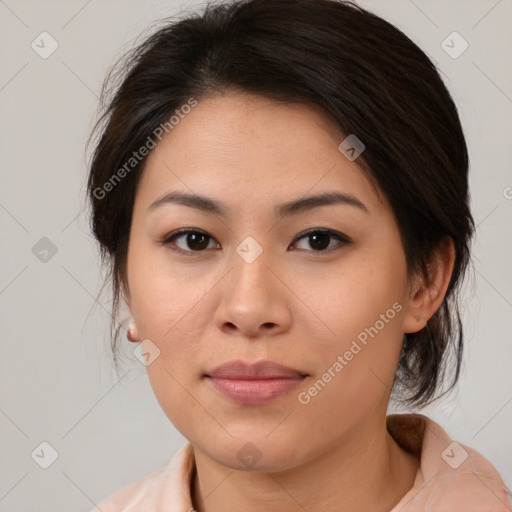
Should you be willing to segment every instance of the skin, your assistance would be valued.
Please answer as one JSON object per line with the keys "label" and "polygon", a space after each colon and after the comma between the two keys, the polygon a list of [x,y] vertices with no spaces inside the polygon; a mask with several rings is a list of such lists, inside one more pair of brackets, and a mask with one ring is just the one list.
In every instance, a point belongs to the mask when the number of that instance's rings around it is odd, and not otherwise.
{"label": "skin", "polygon": [[[409,275],[397,222],[382,194],[365,178],[356,161],[350,162],[337,148],[345,136],[321,113],[306,105],[287,105],[251,95],[234,93],[202,100],[150,153],[136,193],[129,243],[125,297],[133,317],[136,339],[151,339],[161,353],[147,369],[155,395],[170,420],[193,446],[197,467],[192,484],[193,507],[200,511],[242,510],[251,511],[334,510],[389,511],[412,486],[420,461],[400,448],[386,431],[386,412],[404,333],[419,331],[442,303],[453,265],[453,247],[450,240],[440,246],[428,280]],[[203,375],[222,363],[237,359],[249,362],[274,361],[309,374],[296,389],[264,405],[241,405],[220,394]],[[403,308],[308,404],[299,403],[298,394],[309,389],[365,329],[371,326],[397,302]],[[274,206],[309,195],[337,191],[357,197],[367,210],[348,204],[325,205],[285,216],[275,215]],[[149,211],[148,206],[170,191],[202,194],[222,203],[230,214],[223,216],[171,202]],[[303,232],[314,228],[328,229],[350,237],[350,244],[327,238],[330,250],[320,251]],[[162,241],[181,227],[207,232],[206,249],[193,251],[184,235],[165,246]],[[254,262],[248,264],[235,250],[248,235],[254,238],[264,250]],[[236,453],[250,441],[262,458],[250,469]]]}

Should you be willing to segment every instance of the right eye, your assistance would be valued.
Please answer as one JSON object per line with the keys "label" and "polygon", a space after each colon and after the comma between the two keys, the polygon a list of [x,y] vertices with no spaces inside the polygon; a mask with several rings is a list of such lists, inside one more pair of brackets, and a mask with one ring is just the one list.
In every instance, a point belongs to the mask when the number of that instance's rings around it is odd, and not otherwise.
{"label": "right eye", "polygon": [[207,249],[220,248],[220,244],[216,243],[213,238],[203,231],[187,229],[182,229],[168,235],[161,243],[172,250],[182,253],[186,253],[203,252]]}

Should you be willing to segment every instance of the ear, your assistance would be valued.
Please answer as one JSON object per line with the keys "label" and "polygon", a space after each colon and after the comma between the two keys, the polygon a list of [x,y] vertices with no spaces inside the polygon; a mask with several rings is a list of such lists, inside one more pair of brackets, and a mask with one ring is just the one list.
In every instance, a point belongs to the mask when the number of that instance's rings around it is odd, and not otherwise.
{"label": "ear", "polygon": [[[131,342],[140,342],[140,337],[139,332],[135,321],[132,317],[127,328],[127,332],[126,337]],[[131,315],[131,303],[129,289],[127,283],[123,280],[121,283],[121,287],[120,289],[121,293],[121,297],[128,309]]]}
{"label": "ear", "polygon": [[140,336],[135,322],[132,318],[131,320],[128,327],[127,334],[127,339],[131,342],[139,342],[140,340]]}
{"label": "ear", "polygon": [[428,321],[440,307],[444,299],[452,274],[455,258],[455,250],[452,238],[446,235],[440,242],[433,255],[432,260],[427,266],[428,272],[428,278],[422,275],[418,275],[411,286],[408,308],[404,320],[404,333],[414,333],[424,328]]}

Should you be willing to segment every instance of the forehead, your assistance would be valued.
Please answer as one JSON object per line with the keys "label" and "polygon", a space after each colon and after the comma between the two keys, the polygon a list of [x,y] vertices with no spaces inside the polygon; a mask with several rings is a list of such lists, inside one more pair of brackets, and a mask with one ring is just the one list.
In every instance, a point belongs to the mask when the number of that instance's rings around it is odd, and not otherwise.
{"label": "forehead", "polygon": [[340,190],[360,197],[365,203],[379,207],[380,200],[373,186],[355,161],[348,160],[337,148],[345,136],[331,120],[317,109],[303,104],[286,104],[257,96],[238,94],[203,99],[169,131],[149,154],[139,185],[137,202],[146,206],[165,191],[177,189],[189,192],[206,194],[220,199],[242,209],[260,206],[264,203],[280,202],[310,193]]}

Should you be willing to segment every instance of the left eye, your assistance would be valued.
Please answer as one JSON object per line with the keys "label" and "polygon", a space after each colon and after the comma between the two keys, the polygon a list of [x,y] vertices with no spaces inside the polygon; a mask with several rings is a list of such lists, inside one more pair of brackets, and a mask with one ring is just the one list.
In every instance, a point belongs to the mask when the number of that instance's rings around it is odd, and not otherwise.
{"label": "left eye", "polygon": [[[349,238],[343,234],[332,231],[324,230],[315,230],[304,234],[298,238],[294,245],[300,249],[305,250],[312,250],[315,252],[329,251],[341,245],[345,245],[351,242]],[[298,247],[301,241],[303,241],[310,247]],[[333,241],[338,241],[334,245]]]}

